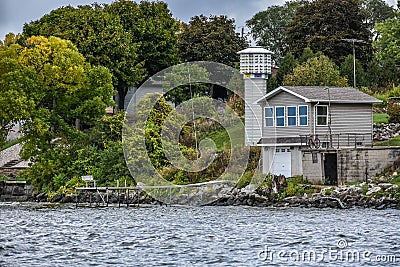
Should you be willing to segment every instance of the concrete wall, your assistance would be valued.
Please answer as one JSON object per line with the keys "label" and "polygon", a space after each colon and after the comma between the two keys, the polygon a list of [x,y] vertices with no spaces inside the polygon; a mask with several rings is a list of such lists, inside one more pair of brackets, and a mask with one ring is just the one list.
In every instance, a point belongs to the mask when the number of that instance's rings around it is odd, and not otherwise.
{"label": "concrete wall", "polygon": [[368,148],[346,149],[340,150],[338,154],[338,174],[339,184],[357,181],[362,181],[370,177],[376,176],[376,174],[383,172],[384,169],[392,165],[394,161],[398,160],[400,157],[400,147],[375,147],[373,148]]}
{"label": "concrete wall", "polygon": [[[324,182],[324,178],[323,173],[324,175],[323,165],[322,154],[317,151],[314,152],[310,151],[303,151],[302,155],[303,175],[303,179],[308,181],[314,184],[323,184]],[[314,161],[313,159],[314,156]]]}
{"label": "concrete wall", "polygon": [[[368,178],[371,178],[384,171],[384,169],[390,167],[394,162],[400,158],[400,147],[375,147],[371,148],[353,148],[341,149],[329,152],[337,152],[337,163],[338,183],[339,185],[351,182],[364,181]],[[313,163],[312,151],[306,150],[308,151],[303,151],[302,163],[303,167],[303,178],[315,184],[324,184],[325,180],[324,173],[324,154],[327,151],[314,151],[317,161]]]}

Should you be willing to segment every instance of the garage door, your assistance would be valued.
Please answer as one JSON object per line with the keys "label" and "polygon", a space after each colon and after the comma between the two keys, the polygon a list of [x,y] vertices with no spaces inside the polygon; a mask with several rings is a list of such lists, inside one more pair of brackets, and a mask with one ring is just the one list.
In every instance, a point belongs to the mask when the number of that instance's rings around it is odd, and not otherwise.
{"label": "garage door", "polygon": [[286,177],[291,177],[291,154],[290,149],[280,148],[275,150],[274,158],[272,164],[272,173],[276,175],[283,175]]}

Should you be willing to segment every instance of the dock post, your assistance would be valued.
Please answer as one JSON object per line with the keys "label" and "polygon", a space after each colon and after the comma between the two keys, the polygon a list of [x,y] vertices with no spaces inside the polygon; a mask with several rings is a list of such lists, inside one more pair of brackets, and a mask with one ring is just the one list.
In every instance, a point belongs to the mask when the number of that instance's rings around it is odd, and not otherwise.
{"label": "dock post", "polygon": [[126,200],[127,208],[129,208],[129,190],[126,186]]}
{"label": "dock post", "polygon": [[76,209],[78,206],[78,195],[76,190],[75,189],[75,193],[76,197],[75,195],[76,205]]}
{"label": "dock post", "polygon": [[107,200],[106,205],[108,208],[109,204],[109,200],[108,187],[106,189],[106,198]]}

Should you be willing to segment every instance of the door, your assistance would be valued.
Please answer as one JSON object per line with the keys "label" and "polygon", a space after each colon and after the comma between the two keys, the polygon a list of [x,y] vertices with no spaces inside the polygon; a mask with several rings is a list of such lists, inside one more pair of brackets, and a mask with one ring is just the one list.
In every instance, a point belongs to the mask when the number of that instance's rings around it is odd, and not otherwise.
{"label": "door", "polygon": [[336,185],[338,184],[337,165],[337,153],[326,153],[324,159],[324,169],[325,183],[331,185]]}
{"label": "door", "polygon": [[283,175],[286,177],[291,177],[291,153],[290,149],[282,148],[276,148],[272,164],[272,171],[271,169],[272,174],[279,175]]}

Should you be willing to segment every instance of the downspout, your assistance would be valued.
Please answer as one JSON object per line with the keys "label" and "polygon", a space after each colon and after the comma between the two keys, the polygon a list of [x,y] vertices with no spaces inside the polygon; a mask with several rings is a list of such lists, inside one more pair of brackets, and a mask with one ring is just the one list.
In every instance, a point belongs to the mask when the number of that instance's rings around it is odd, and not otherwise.
{"label": "downspout", "polygon": [[316,125],[317,121],[316,112],[316,107],[320,104],[319,100],[315,106],[314,104],[313,111],[313,116],[314,120],[313,127],[313,134],[315,138],[316,132]]}

